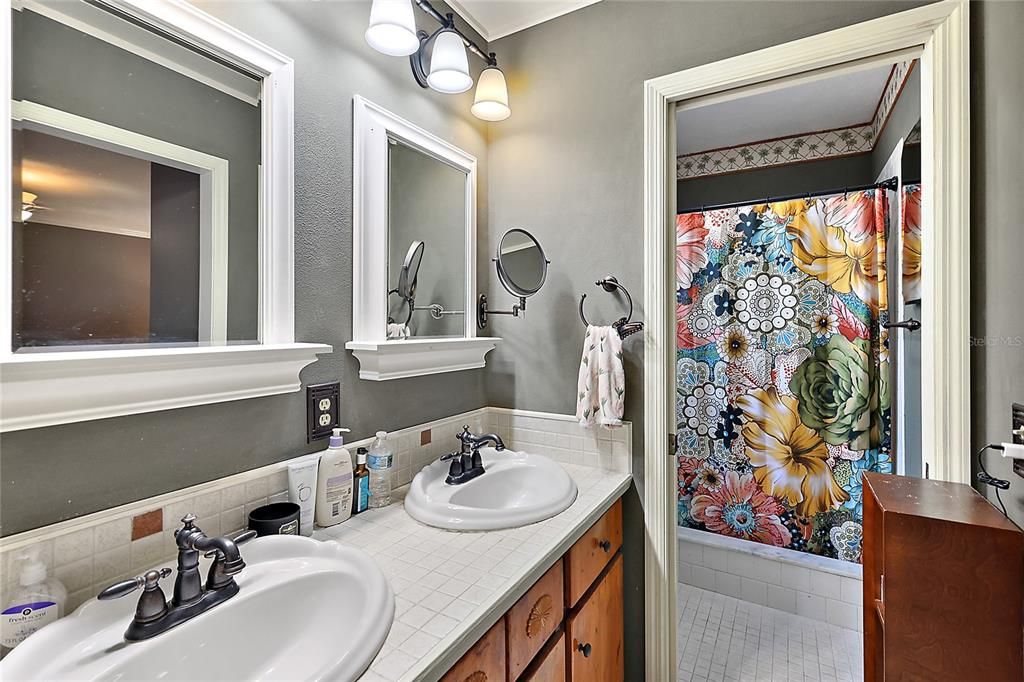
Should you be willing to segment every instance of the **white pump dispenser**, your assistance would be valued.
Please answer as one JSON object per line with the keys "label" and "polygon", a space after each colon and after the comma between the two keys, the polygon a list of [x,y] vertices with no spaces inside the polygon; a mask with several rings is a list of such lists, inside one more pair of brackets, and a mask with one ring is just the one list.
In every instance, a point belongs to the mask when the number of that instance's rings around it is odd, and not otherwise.
{"label": "white pump dispenser", "polygon": [[0,615],[0,643],[4,650],[12,649],[33,633],[45,625],[63,616],[67,593],[62,583],[55,578],[47,579],[47,567],[39,558],[39,548],[30,548],[15,559],[22,561],[18,587]]}
{"label": "white pump dispenser", "polygon": [[348,428],[334,428],[329,441],[329,446],[320,457],[317,486],[315,518],[317,526],[324,527],[335,525],[348,519],[352,514],[353,468],[351,453],[344,447],[342,432],[349,432]]}

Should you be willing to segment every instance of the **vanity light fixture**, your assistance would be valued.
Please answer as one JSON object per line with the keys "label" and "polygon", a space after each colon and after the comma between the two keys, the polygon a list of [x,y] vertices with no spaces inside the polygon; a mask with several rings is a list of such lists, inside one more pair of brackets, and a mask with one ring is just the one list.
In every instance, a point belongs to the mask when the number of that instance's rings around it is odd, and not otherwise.
{"label": "vanity light fixture", "polygon": [[[442,15],[426,0],[373,0],[366,40],[371,47],[388,56],[408,56],[415,80],[422,87],[448,94],[456,94],[468,91],[474,85],[468,63],[468,51],[484,60],[487,65],[480,77],[471,111],[478,118],[488,121],[502,121],[510,116],[506,79],[497,65],[495,53],[486,53],[456,27],[453,14]],[[412,2],[441,25],[432,33],[415,29]],[[429,43],[433,43],[430,57],[429,71],[425,63]]]}
{"label": "vanity light fixture", "polygon": [[381,53],[391,56],[408,56],[416,52],[421,46],[416,30],[413,10],[410,0],[373,0],[370,13],[370,22],[364,36],[369,45]]}
{"label": "vanity light fixture", "polygon": [[507,86],[504,74],[497,66],[488,66],[481,74],[478,81],[473,105],[471,109],[474,116],[483,120],[495,122],[507,119],[511,113],[508,103],[508,97]]}
{"label": "vanity light fixture", "polygon": [[430,70],[427,80],[429,86],[436,91],[448,94],[457,94],[469,90],[473,84],[473,80],[469,72],[468,59],[461,35],[452,29],[445,29],[436,35],[430,66]]}

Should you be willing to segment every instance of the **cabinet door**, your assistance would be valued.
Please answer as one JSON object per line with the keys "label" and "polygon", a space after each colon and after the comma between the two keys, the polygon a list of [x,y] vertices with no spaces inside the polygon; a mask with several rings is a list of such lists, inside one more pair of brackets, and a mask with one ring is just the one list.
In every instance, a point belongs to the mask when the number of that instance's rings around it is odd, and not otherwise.
{"label": "cabinet door", "polygon": [[503,616],[445,675],[442,682],[506,682],[506,673],[505,620]]}
{"label": "cabinet door", "polygon": [[587,591],[622,545],[622,503],[619,499],[570,549],[565,557],[566,585],[566,605],[571,608],[575,606],[579,600]]}
{"label": "cabinet door", "polygon": [[562,623],[564,613],[563,582],[563,563],[560,558],[509,611],[507,615],[508,668],[509,679],[516,680]]}
{"label": "cabinet door", "polygon": [[624,661],[622,555],[615,557],[608,571],[590,595],[584,600],[576,613],[569,618],[567,628],[569,651],[569,679],[573,682],[621,682],[624,678]]}
{"label": "cabinet door", "polygon": [[553,641],[543,653],[539,655],[530,670],[520,678],[520,682],[566,682],[566,635],[562,634]]}

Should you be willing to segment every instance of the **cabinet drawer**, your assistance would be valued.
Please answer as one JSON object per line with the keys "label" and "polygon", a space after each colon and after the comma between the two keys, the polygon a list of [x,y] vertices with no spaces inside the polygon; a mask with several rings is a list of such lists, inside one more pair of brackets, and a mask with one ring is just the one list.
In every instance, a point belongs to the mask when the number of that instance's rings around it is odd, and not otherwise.
{"label": "cabinet drawer", "polygon": [[576,605],[621,546],[622,542],[622,504],[620,499],[572,546],[566,556],[566,605],[571,608]]}
{"label": "cabinet drawer", "polygon": [[567,635],[569,666],[569,679],[573,682],[620,682],[624,679],[622,557],[617,556],[606,574],[594,590],[583,603],[578,612],[570,616],[567,625]]}
{"label": "cabinet drawer", "polygon": [[520,682],[566,682],[566,636],[563,634],[553,640],[547,648],[537,659],[526,674],[520,678]]}
{"label": "cabinet drawer", "polygon": [[502,617],[445,675],[442,682],[506,682],[506,672],[505,619]]}
{"label": "cabinet drawer", "polygon": [[508,670],[510,679],[516,679],[527,667],[531,661],[561,624],[564,614],[563,579],[563,562],[560,558],[507,613]]}

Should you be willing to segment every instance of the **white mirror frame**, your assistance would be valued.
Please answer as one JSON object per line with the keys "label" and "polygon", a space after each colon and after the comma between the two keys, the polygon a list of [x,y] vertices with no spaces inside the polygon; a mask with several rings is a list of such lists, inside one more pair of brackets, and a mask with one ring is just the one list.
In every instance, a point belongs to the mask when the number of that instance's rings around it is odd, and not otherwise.
{"label": "white mirror frame", "polygon": [[[501,339],[493,337],[477,337],[475,318],[476,266],[476,209],[477,163],[475,157],[358,95],[354,97],[353,126],[353,340],[346,344],[360,363],[360,378],[379,381],[485,367],[485,356]],[[388,299],[388,237],[389,139],[397,140],[466,173],[465,196],[465,250],[463,264],[466,280],[464,307],[464,337],[431,337],[388,340],[386,328]]]}
{"label": "white mirror frame", "polygon": [[[262,128],[259,254],[259,343],[202,347],[130,347],[108,350],[72,349],[37,353],[14,353],[12,346],[12,247],[10,230],[0,230],[0,387],[0,431],[19,430],[299,391],[299,371],[333,348],[324,344],[294,342],[293,61],[182,0],[101,0],[101,4],[157,29],[179,37],[205,51],[262,77]],[[3,127],[0,161],[0,185],[11,187],[11,70],[0,71],[0,117]],[[11,47],[10,11],[0,16],[0,41],[9,54]],[[0,191],[0,214],[13,216],[10,190]]]}

